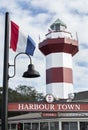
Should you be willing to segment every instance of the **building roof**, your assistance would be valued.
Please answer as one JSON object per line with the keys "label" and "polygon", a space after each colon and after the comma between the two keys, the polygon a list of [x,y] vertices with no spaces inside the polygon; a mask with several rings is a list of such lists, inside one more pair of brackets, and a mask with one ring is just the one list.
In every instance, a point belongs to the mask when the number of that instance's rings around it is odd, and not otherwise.
{"label": "building roof", "polygon": [[21,120],[19,119],[23,120],[21,119],[27,119],[34,118],[32,119],[36,118],[40,118],[41,116],[41,112],[32,113],[34,112],[30,113],[19,115],[12,117],[7,118],[10,120]]}
{"label": "building roof", "polygon": [[88,101],[88,91],[80,91],[82,92],[74,93],[74,97],[73,101],[81,101],[79,102],[84,101],[84,102]]}
{"label": "building roof", "polygon": [[69,102],[67,101],[74,102],[88,102],[88,91],[80,91],[82,92],[73,93],[74,97],[73,95],[73,98],[64,99],[60,99],[55,102]]}

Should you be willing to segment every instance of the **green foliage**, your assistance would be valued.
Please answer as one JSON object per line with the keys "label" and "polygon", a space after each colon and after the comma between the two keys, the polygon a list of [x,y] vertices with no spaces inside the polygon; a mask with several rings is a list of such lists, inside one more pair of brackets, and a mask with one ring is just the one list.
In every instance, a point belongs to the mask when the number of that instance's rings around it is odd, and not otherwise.
{"label": "green foliage", "polygon": [[[39,93],[32,87],[23,85],[19,85],[14,91],[12,88],[8,88],[8,102],[28,102],[35,101],[39,101],[43,100],[44,96],[43,97],[43,93]],[[0,87],[0,117],[1,119],[1,114],[2,100],[2,87]],[[16,112],[16,113],[11,112],[7,114],[9,114],[9,116],[12,116],[16,115],[21,114],[20,112]]]}
{"label": "green foliage", "polygon": [[22,85],[24,86],[19,85],[16,89],[16,91],[20,94],[21,98],[21,100],[26,101],[39,101],[43,99],[43,94],[42,93],[38,93],[33,87]]}

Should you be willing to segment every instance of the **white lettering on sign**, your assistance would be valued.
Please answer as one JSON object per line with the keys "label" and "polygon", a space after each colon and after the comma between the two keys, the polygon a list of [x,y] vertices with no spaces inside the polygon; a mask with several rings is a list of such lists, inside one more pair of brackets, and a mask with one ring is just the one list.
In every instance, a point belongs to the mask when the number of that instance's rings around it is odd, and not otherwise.
{"label": "white lettering on sign", "polygon": [[80,104],[76,105],[78,104],[57,104],[58,106],[58,110],[80,110]]}
{"label": "white lettering on sign", "polygon": [[55,104],[18,104],[18,110],[51,110],[51,111],[55,110],[54,105]]}

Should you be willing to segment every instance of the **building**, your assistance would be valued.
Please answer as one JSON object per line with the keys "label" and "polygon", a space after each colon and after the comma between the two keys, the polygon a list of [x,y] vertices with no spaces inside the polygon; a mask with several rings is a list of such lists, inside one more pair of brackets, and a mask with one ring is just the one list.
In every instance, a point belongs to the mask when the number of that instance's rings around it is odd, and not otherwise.
{"label": "building", "polygon": [[[34,102],[27,103],[9,104],[9,112],[11,108],[11,111],[18,111],[19,108],[21,112],[23,111],[30,112],[27,114],[23,114],[18,116],[12,117],[11,116],[8,120],[9,126],[9,130],[88,130],[88,95],[86,97],[86,95],[88,92],[88,91],[85,92],[81,92],[74,94],[74,99],[60,99],[59,101],[54,99],[53,102],[49,103],[51,102],[46,98],[44,101],[38,102],[32,103]],[[82,93],[84,94],[84,98],[79,99]],[[22,129],[18,129],[19,124],[21,125]],[[84,100],[85,102],[82,101]],[[15,107],[12,107],[13,106]]]}

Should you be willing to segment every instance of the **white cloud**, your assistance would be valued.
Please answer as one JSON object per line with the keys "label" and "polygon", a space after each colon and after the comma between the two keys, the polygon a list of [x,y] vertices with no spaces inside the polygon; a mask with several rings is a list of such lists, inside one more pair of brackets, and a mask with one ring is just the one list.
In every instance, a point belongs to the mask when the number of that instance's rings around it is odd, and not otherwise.
{"label": "white cloud", "polygon": [[[37,79],[33,80],[31,78],[31,81],[27,79],[19,78],[25,70],[27,66],[27,58],[25,58],[25,61],[21,63],[21,58],[19,61],[18,59],[17,68],[17,73],[15,78],[9,80],[9,85],[13,87],[22,83],[23,84],[32,84],[40,91],[45,91],[45,85],[46,87],[45,80],[45,58],[43,54],[38,50],[39,36],[40,34],[41,40],[44,39],[48,29],[52,22],[53,22],[58,18],[60,18],[65,23],[66,23],[68,31],[71,31],[74,36],[76,32],[78,33],[79,43],[79,53],[74,56],[73,60],[74,80],[74,89],[75,91],[86,90],[88,89],[87,82],[88,75],[87,71],[88,65],[88,56],[87,58],[88,50],[88,1],[86,0],[68,0],[43,0],[45,1],[39,0],[14,0],[12,1],[8,0],[6,1],[4,0],[0,2],[0,30],[1,28],[0,35],[1,43],[0,50],[1,54],[0,55],[1,62],[0,67],[0,74],[1,72],[0,79],[0,86],[2,86],[3,61],[4,39],[4,23],[5,11],[9,11],[10,13],[10,18],[16,22],[24,31],[25,33],[30,34],[37,44],[37,49],[34,56],[33,61],[35,65],[36,63],[36,69],[40,70],[41,77]],[[15,54],[11,51],[10,52],[10,62],[13,63],[13,58]],[[25,5],[25,8],[23,8],[23,5]]]}

